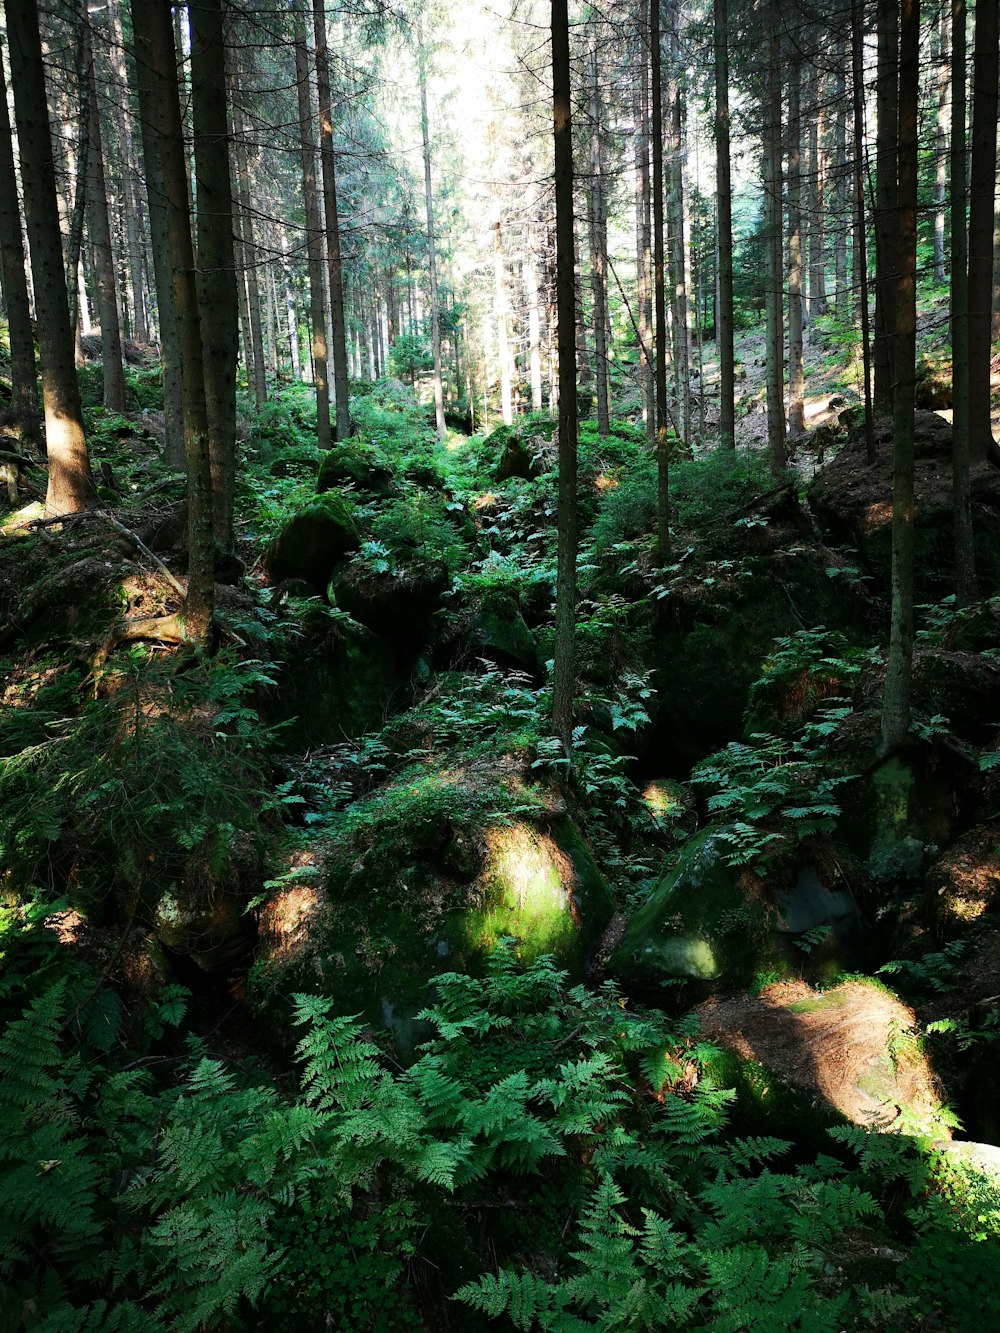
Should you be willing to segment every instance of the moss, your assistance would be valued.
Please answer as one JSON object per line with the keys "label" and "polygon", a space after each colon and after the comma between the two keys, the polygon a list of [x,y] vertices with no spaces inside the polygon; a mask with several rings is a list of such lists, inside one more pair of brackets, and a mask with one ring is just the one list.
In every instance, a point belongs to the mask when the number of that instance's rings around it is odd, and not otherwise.
{"label": "moss", "polygon": [[264,556],[264,565],[272,580],[303,579],[320,592],[324,592],[335,567],[346,555],[360,546],[361,534],[353,504],[347,497],[333,490],[316,498],[297,512],[269,547]]}

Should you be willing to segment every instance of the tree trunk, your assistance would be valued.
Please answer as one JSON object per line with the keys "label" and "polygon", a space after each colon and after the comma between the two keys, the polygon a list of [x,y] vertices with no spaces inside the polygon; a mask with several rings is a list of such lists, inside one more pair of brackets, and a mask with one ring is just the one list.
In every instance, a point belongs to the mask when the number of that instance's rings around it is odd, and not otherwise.
{"label": "tree trunk", "polygon": [[188,577],[183,622],[184,636],[201,648],[209,645],[214,602],[214,560],[212,522],[212,481],[209,451],[209,425],[205,394],[204,361],[187,188],[184,143],[177,76],[176,54],[169,6],[162,0],[132,0],[140,112],[149,146],[158,156],[167,203],[167,236],[173,300],[183,372],[183,409],[188,511]]}
{"label": "tree trunk", "polygon": [[660,33],[660,0],[650,0],[650,40],[651,80],[650,84],[653,182],[653,243],[654,265],[656,430],[657,454],[657,560],[662,567],[670,563],[671,556],[669,509],[669,481],[670,447],[668,424],[666,353],[668,332],[666,310],[665,281],[664,208],[661,46]]}
{"label": "tree trunk", "polygon": [[789,431],[794,441],[805,434],[804,394],[802,262],[801,163],[801,60],[793,54],[789,72],[788,169],[788,285]]}
{"label": "tree trunk", "polygon": [[855,238],[857,258],[856,264],[862,343],[864,418],[867,463],[874,464],[876,460],[872,395],[871,350],[865,209],[864,176],[863,0],[852,0],[851,13],[852,55],[852,97],[853,105]]}
{"label": "tree trunk", "polygon": [[[809,282],[808,323],[828,313],[826,286],[826,214],[827,202],[824,196],[827,185],[825,134],[824,80],[820,71],[814,69],[808,82],[813,102],[812,113],[809,117],[809,179],[808,190]],[[841,225],[846,225],[841,214]]]}
{"label": "tree trunk", "polygon": [[716,338],[720,367],[720,443],[724,448],[735,449],[735,382],[732,201],[730,131],[728,43],[728,0],[714,0],[715,115],[717,200],[718,304],[716,312]]}
{"label": "tree trunk", "polygon": [[573,703],[576,681],[575,655],[577,531],[577,435],[575,340],[575,260],[570,66],[567,0],[552,0],[551,19],[553,82],[553,123],[554,129],[559,380],[558,537],[556,612],[554,644],[552,727],[555,735],[561,739],[567,759],[570,755]]}
{"label": "tree trunk", "polygon": [[311,106],[309,66],[305,21],[302,0],[297,1],[294,14],[295,32],[295,55],[301,159],[310,299],[310,320],[312,327],[312,357],[317,406],[317,446],[328,451],[332,442],[328,375],[325,287],[323,264],[323,242],[316,177],[316,155],[311,128],[315,121]]}
{"label": "tree trunk", "polygon": [[[267,400],[267,383],[261,315],[261,299],[257,253],[252,216],[247,124],[242,107],[235,95],[232,100],[232,111],[234,132],[233,141],[237,186],[233,203],[233,223],[235,264],[239,272],[238,283],[245,284],[245,310],[244,329],[248,382],[253,389],[256,406],[260,409]],[[235,71],[231,82],[235,90],[239,85],[239,74]]]}
{"label": "tree trunk", "polygon": [[53,154],[46,97],[38,12],[35,0],[6,0],[5,6],[28,239],[30,249],[41,368],[46,442],[49,466],[45,513],[50,516],[72,513],[93,505],[97,499],[89,462],[75,362],[57,205]]}
{"label": "tree trunk", "polygon": [[501,235],[501,224],[499,217],[492,225],[494,240],[494,276],[498,355],[501,399],[501,412],[503,423],[510,426],[513,422],[512,383],[510,359],[508,320],[508,305]]}
{"label": "tree trunk", "polygon": [[767,98],[763,151],[765,226],[767,253],[766,354],[766,385],[769,461],[772,476],[779,476],[786,466],[783,354],[783,282],[781,126],[782,119],[780,18],[776,0],[770,0],[768,45]]}
{"label": "tree trunk", "polygon": [[426,53],[422,30],[418,25],[417,35],[420,100],[428,254],[428,274],[430,289],[430,303],[433,367],[433,388],[436,430],[439,440],[444,441],[448,436],[445,422],[442,367],[440,307],[437,275],[431,166],[431,153],[427,90]]}
{"label": "tree trunk", "polygon": [[976,0],[976,33],[973,71],[972,142],[969,203],[968,286],[969,443],[972,463],[988,458],[1000,461],[992,433],[990,383],[992,343],[992,305],[994,274],[993,242],[997,161],[998,80],[1000,0]]}
{"label": "tree trunk", "polygon": [[913,638],[914,486],[914,435],[916,324],[917,187],[918,177],[917,133],[919,89],[919,0],[901,0],[899,32],[897,237],[895,330],[896,346],[893,361],[896,376],[893,421],[892,605],[890,639],[882,713],[881,748],[884,755],[904,742],[909,725]]}
{"label": "tree trunk", "polygon": [[[638,370],[643,416],[649,445],[655,449],[656,433],[656,416],[653,359],[651,355],[652,331],[652,297],[650,285],[651,245],[649,151],[649,108],[648,73],[649,63],[647,41],[641,40],[636,58],[637,70],[633,87],[633,116],[635,124],[635,168],[636,256],[639,355]],[[648,32],[642,36],[648,39]]]}
{"label": "tree trunk", "polygon": [[9,331],[11,383],[11,401],[6,424],[15,428],[24,442],[34,450],[41,451],[43,444],[38,410],[34,342],[25,267],[25,261],[7,97],[6,81],[0,51],[0,265],[2,269],[2,284]]}
{"label": "tree trunk", "polygon": [[894,381],[893,359],[895,343],[893,321],[896,302],[894,261],[897,250],[896,212],[898,83],[899,65],[898,44],[899,0],[878,0],[878,53],[875,229],[876,282],[875,286],[874,401],[875,411],[880,414],[892,412]]}
{"label": "tree trunk", "polygon": [[606,438],[610,432],[608,379],[607,302],[607,249],[603,193],[603,167],[601,137],[601,112],[599,92],[596,34],[592,32],[588,62],[588,93],[590,128],[590,172],[589,207],[591,270],[591,285],[593,305],[593,325],[597,427],[599,436]]}
{"label": "tree trunk", "polygon": [[[834,215],[837,219],[833,244],[834,254],[835,310],[840,321],[849,318],[852,303],[848,274],[848,245],[852,229],[849,219],[857,204],[852,204],[851,171],[847,150],[847,121],[848,117],[847,86],[843,64],[839,62],[834,77],[834,96],[835,100],[831,173],[834,178]],[[853,56],[841,48],[847,63],[853,63]]]}
{"label": "tree trunk", "polygon": [[968,605],[975,597],[975,570],[971,502],[970,464],[969,371],[967,188],[968,160],[966,130],[967,25],[966,0],[951,0],[952,36],[951,52],[953,101],[950,132],[951,222],[952,249],[950,286],[953,381],[952,461],[956,598],[959,605]]}
{"label": "tree trunk", "polygon": [[319,141],[322,168],[324,213],[326,233],[330,306],[330,343],[332,352],[336,432],[337,440],[347,440],[351,434],[346,332],[340,231],[335,157],[333,147],[333,132],[325,5],[316,0],[314,9],[315,56],[320,134]]}
{"label": "tree trunk", "polygon": [[948,2],[941,6],[938,29],[938,61],[934,233],[934,281],[942,285],[947,279],[946,254],[947,187],[949,148],[950,60],[949,50],[950,16]]}
{"label": "tree trunk", "polygon": [[528,312],[529,368],[531,391],[531,404],[533,413],[543,411],[540,318],[537,268],[533,245],[534,238],[530,232],[527,239],[522,271]]}
{"label": "tree trunk", "polygon": [[678,32],[679,16],[677,0],[673,0],[670,9],[670,75],[667,94],[670,126],[670,154],[668,168],[667,224],[670,235],[667,263],[671,292],[673,375],[676,431],[682,446],[690,444],[690,365],[686,230],[685,225],[684,145],[680,75],[682,67]]}
{"label": "tree trunk", "polygon": [[92,53],[88,68],[89,98],[88,208],[97,296],[97,308],[101,331],[101,350],[103,370],[103,400],[105,408],[117,412],[124,412],[126,408],[121,329],[117,289],[116,266],[111,234],[96,76]]}
{"label": "tree trunk", "polygon": [[193,0],[190,6],[194,152],[197,190],[198,299],[202,317],[201,332],[204,360],[204,390],[208,416],[213,536],[218,549],[226,555],[234,550],[233,511],[236,468],[236,374],[238,351],[238,313],[235,263],[225,48],[222,0]]}

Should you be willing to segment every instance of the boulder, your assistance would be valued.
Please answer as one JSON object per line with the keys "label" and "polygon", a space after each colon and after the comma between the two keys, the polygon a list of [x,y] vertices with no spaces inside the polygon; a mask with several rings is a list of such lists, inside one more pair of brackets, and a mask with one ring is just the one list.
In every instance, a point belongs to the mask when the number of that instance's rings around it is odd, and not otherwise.
{"label": "boulder", "polygon": [[374,568],[364,561],[352,561],[336,571],[329,585],[329,599],[367,627],[397,645],[408,649],[426,638],[433,618],[451,581],[447,566],[442,560],[418,560],[386,570]]}
{"label": "boulder", "polygon": [[828,975],[860,962],[863,934],[861,918],[847,886],[801,848],[796,862],[764,879],[748,868],[729,865],[721,826],[712,826],[695,835],[682,848],[676,865],[657,883],[646,903],[631,917],[607,967],[624,984],[645,990],[676,983],[740,985],[763,973],[792,977],[806,971],[815,976]]}
{"label": "boulder", "polygon": [[245,912],[246,902],[241,894],[228,892],[214,884],[208,889],[183,885],[173,885],[159,896],[152,918],[152,928],[158,942],[169,952],[189,959],[203,972],[216,973],[239,970],[246,965],[254,945],[255,932],[252,920]]}
{"label": "boulder", "polygon": [[470,658],[483,658],[503,667],[534,674],[538,668],[538,656],[534,636],[525,621],[515,598],[507,593],[490,590],[448,615],[441,645],[442,657],[452,662]]}
{"label": "boulder", "polygon": [[317,494],[323,494],[342,486],[353,484],[360,490],[379,496],[391,495],[396,489],[392,471],[381,462],[375,449],[356,441],[349,441],[338,444],[322,456],[316,486]]}
{"label": "boulder", "polygon": [[281,998],[302,989],[332,996],[340,1013],[360,1013],[392,1033],[400,1050],[408,1053],[421,1035],[416,1016],[427,1001],[431,979],[444,971],[478,970],[502,937],[512,937],[525,962],[550,953],[579,980],[595,943],[614,912],[611,895],[593,857],[572,821],[522,791],[513,805],[518,777],[491,769],[447,768],[422,772],[377,794],[353,828],[326,850],[324,869],[314,880],[285,889],[261,908],[259,951],[248,989],[263,1013],[280,1006]]}
{"label": "boulder", "polygon": [[338,492],[330,491],[316,498],[297,512],[268,547],[264,557],[264,566],[271,580],[276,583],[289,579],[303,579],[320,594],[325,592],[334,570],[351,552],[360,548],[361,535],[351,502]]}
{"label": "boulder", "polygon": [[1000,670],[992,659],[978,652],[948,651],[944,649],[923,649],[914,653],[912,692],[913,709],[919,714],[947,717],[950,732],[978,746],[991,741],[1000,723]]}

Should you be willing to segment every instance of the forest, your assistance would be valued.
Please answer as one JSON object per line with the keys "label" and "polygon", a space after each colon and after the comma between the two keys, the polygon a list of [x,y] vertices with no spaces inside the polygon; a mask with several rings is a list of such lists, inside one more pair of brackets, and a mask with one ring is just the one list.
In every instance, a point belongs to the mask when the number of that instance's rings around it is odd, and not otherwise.
{"label": "forest", "polygon": [[27,1333],[632,1330],[979,1333],[1000,1327],[1000,214],[998,203],[999,0],[503,0],[278,0],[1,0],[0,32],[0,1327]]}

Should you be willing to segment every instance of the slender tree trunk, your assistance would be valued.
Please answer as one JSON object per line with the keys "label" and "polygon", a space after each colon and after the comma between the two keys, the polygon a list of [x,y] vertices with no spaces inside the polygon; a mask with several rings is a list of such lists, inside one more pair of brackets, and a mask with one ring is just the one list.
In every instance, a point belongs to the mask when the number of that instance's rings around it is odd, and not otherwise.
{"label": "slender tree trunk", "polygon": [[30,249],[41,368],[46,441],[49,469],[45,511],[50,517],[79,511],[97,502],[89,461],[76,370],[56,198],[54,163],[46,96],[38,11],[35,0],[6,0],[5,7],[28,239]]}
{"label": "slender tree trunk", "polygon": [[[835,181],[835,207],[834,260],[835,304],[837,316],[842,320],[848,318],[852,302],[848,274],[848,244],[852,228],[848,219],[857,206],[852,204],[851,171],[847,151],[847,121],[848,117],[847,84],[842,61],[838,63],[834,76],[835,100],[831,170]],[[853,55],[841,48],[844,61],[853,64]]]}
{"label": "slender tree trunk", "polygon": [[[84,360],[81,344],[81,322],[87,324],[84,333],[90,334],[89,321],[86,316],[86,291],[81,266],[90,166],[89,159],[91,142],[90,123],[92,48],[90,24],[86,12],[81,10],[77,16],[76,68],[79,108],[75,161],[75,187],[67,243],[67,285],[71,325],[74,336],[76,365],[81,366]],[[73,158],[69,156],[68,163],[72,171]]]}
{"label": "slender tree trunk", "polygon": [[857,257],[856,267],[862,341],[864,420],[867,463],[874,464],[876,460],[872,394],[871,341],[869,321],[869,299],[865,212],[864,167],[863,4],[863,0],[852,0],[851,13],[852,53],[852,88],[853,112],[855,237]]}
{"label": "slender tree trunk", "polygon": [[896,332],[893,453],[892,604],[891,627],[882,716],[881,749],[886,754],[904,742],[909,727],[913,639],[914,486],[914,413],[915,399],[917,199],[918,170],[917,137],[919,78],[919,0],[901,0],[899,32],[898,155],[898,182],[895,334]]}
{"label": "slender tree trunk", "polygon": [[947,279],[946,256],[947,182],[948,177],[950,89],[950,19],[949,2],[941,5],[938,28],[938,61],[934,232],[934,281],[942,285]]}
{"label": "slender tree trunk", "polygon": [[329,450],[332,441],[329,393],[322,236],[316,175],[316,154],[311,128],[315,121],[311,105],[309,65],[305,21],[302,0],[298,0],[294,13],[295,31],[295,54],[301,158],[310,298],[310,320],[312,327],[312,349],[313,375],[317,404],[317,446],[323,450]]}
{"label": "slender tree trunk", "polygon": [[766,365],[769,460],[772,475],[779,476],[786,466],[783,356],[783,279],[781,130],[782,123],[780,18],[776,0],[770,0],[768,48],[767,95],[764,147],[764,193],[767,254]]}
{"label": "slender tree trunk", "polygon": [[610,431],[608,379],[607,310],[607,262],[606,235],[604,227],[603,170],[601,139],[601,113],[599,92],[596,35],[592,34],[588,62],[588,81],[590,132],[590,169],[589,212],[595,372],[595,390],[598,434],[605,439]]}
{"label": "slender tree trunk", "polygon": [[38,410],[34,342],[25,267],[25,258],[17,189],[5,75],[0,51],[0,267],[10,343],[11,398],[7,424],[15,428],[23,441],[33,449],[41,451],[43,444]]}
{"label": "slender tree trunk", "polygon": [[499,218],[492,225],[494,240],[494,277],[498,357],[499,365],[502,421],[507,425],[513,424],[512,383],[510,360],[508,321],[508,304],[501,236],[501,224]]}
{"label": "slender tree trunk", "polygon": [[717,199],[718,303],[716,314],[716,338],[720,367],[720,443],[724,448],[735,449],[735,379],[732,204],[729,91],[728,33],[728,0],[714,0],[715,116]]}
{"label": "slender tree trunk", "polygon": [[567,758],[570,754],[573,704],[576,681],[575,644],[576,612],[577,512],[577,442],[575,332],[575,246],[573,222],[573,174],[569,38],[567,0],[552,0],[551,17],[555,175],[559,379],[558,542],[552,726],[555,735],[561,739]]}
{"label": "slender tree trunk", "polygon": [[[268,396],[261,312],[261,298],[257,252],[251,206],[252,195],[250,177],[247,122],[238,98],[232,98],[233,136],[233,154],[235,162],[237,187],[233,201],[233,224],[235,264],[241,276],[236,281],[245,288],[246,298],[244,328],[248,381],[253,390],[256,406],[262,408]],[[235,90],[239,85],[239,73],[234,69],[231,74],[231,85]]]}
{"label": "slender tree trunk", "polygon": [[673,372],[676,432],[683,447],[690,443],[690,343],[687,270],[687,249],[685,219],[684,156],[681,80],[682,61],[680,56],[678,27],[679,19],[677,0],[673,0],[670,9],[670,74],[667,97],[669,110],[670,154],[667,169],[667,224],[670,236],[667,264],[671,289]]}
{"label": "slender tree trunk", "polygon": [[896,132],[898,105],[898,48],[899,0],[878,0],[878,51],[875,225],[876,279],[875,291],[874,402],[876,413],[892,413],[894,378],[893,361],[895,342],[893,322],[895,308],[896,200],[897,158]]}
{"label": "slender tree trunk", "polygon": [[537,267],[533,246],[533,237],[529,231],[522,271],[528,312],[529,366],[531,390],[531,403],[533,412],[543,411],[540,316]]}
{"label": "slender tree trunk", "polygon": [[959,605],[968,605],[975,597],[975,569],[971,501],[970,464],[968,275],[967,188],[968,155],[966,133],[967,21],[966,0],[951,0],[952,38],[951,52],[953,101],[950,130],[951,226],[952,245],[950,286],[953,381],[952,461],[956,597]]}
{"label": "slender tree trunk", "polygon": [[428,274],[430,289],[430,303],[433,367],[433,388],[436,430],[439,439],[443,441],[447,438],[447,429],[445,424],[441,342],[441,321],[436,259],[429,122],[427,88],[426,53],[422,30],[418,25],[417,39],[418,47],[418,68],[420,97],[428,255]]}
{"label": "slender tree trunk", "polygon": [[325,5],[321,0],[314,0],[315,57],[320,134],[319,140],[322,169],[324,214],[326,233],[330,306],[330,349],[332,354],[336,432],[338,440],[347,440],[351,434],[347,348],[340,232],[335,155],[333,147],[333,129]]}
{"label": "slender tree trunk", "polygon": [[103,405],[111,411],[124,412],[126,405],[121,326],[119,314],[115,257],[113,248],[108,204],[100,114],[98,105],[96,73],[92,57],[88,69],[89,91],[89,172],[88,207],[96,284],[98,316],[100,323],[103,372]]}
{"label": "slender tree trunk", "polygon": [[802,221],[801,202],[802,185],[801,162],[801,60],[793,54],[789,72],[788,171],[788,284],[789,408],[788,418],[790,433],[794,441],[805,434],[804,406]]}
{"label": "slender tree trunk", "polygon": [[111,38],[109,51],[114,80],[114,117],[119,146],[123,209],[128,260],[128,272],[132,303],[132,335],[135,341],[144,345],[150,341],[149,307],[144,284],[142,204],[138,183],[137,156],[129,105],[129,85],[124,56],[124,41],[119,3],[111,3],[109,7]]}
{"label": "slender tree trunk", "polygon": [[647,41],[641,40],[636,58],[637,66],[633,88],[633,106],[636,179],[635,185],[637,300],[639,351],[638,371],[643,414],[649,446],[655,449],[656,433],[656,416],[653,359],[650,354],[652,339],[652,297],[650,285],[651,245],[649,151],[649,108],[648,73],[649,63]]}
{"label": "slender tree trunk", "polygon": [[214,603],[214,560],[212,522],[212,481],[209,451],[209,424],[205,390],[203,349],[187,191],[183,132],[177,78],[176,54],[169,8],[162,0],[132,0],[140,108],[150,147],[158,154],[167,201],[167,228],[172,287],[183,373],[183,404],[188,513],[188,575],[183,624],[184,636],[203,648],[209,644]]}
{"label": "slender tree trunk", "polygon": [[969,202],[968,282],[969,370],[969,436],[971,461],[1000,460],[992,432],[990,383],[992,343],[992,303],[994,280],[994,254],[993,243],[997,162],[998,68],[1000,61],[1000,2],[996,0],[976,0],[976,33],[973,69],[972,142]]}
{"label": "slender tree trunk", "polygon": [[653,230],[655,329],[655,370],[657,469],[657,558],[661,566],[669,565],[671,557],[669,498],[670,445],[668,427],[666,352],[668,334],[665,289],[663,145],[660,16],[660,0],[650,0],[650,24],[651,80],[650,85],[652,141],[653,193]]}
{"label": "slender tree trunk", "polygon": [[222,0],[190,0],[194,152],[197,190],[198,293],[204,361],[204,389],[208,418],[213,538],[220,551],[230,555],[234,548],[233,513],[236,467],[236,375],[238,351],[238,314],[234,243],[226,68]]}
{"label": "slender tree trunk", "polygon": [[810,168],[808,181],[809,241],[809,285],[808,317],[809,323],[828,312],[826,285],[826,214],[827,202],[824,196],[827,186],[825,135],[824,79],[820,71],[813,69],[809,82],[813,104],[813,112],[809,119],[809,150]]}

